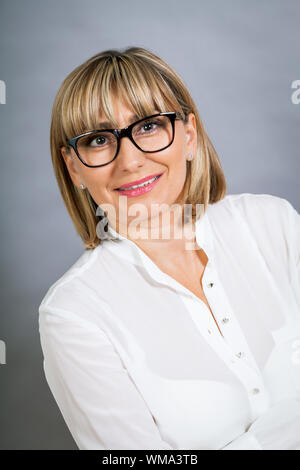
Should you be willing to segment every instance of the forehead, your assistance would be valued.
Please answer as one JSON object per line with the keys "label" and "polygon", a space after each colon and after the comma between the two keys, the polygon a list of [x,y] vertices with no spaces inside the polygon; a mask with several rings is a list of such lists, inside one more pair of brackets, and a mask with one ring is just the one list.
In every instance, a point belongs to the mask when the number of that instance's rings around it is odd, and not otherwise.
{"label": "forehead", "polygon": [[[142,116],[139,115],[134,112],[129,113],[125,116],[124,114],[122,117],[122,121],[118,120],[118,125],[116,125],[116,128],[120,128],[128,126],[133,123],[143,118],[153,114],[159,113],[159,111],[155,109],[153,110],[152,110],[150,114],[146,114]],[[112,122],[108,121],[100,121],[97,123],[97,127],[103,129],[109,129],[113,126]]]}
{"label": "forehead", "polygon": [[114,93],[109,97],[108,102],[104,103],[104,110],[107,109],[106,113],[104,112],[100,112],[97,124],[100,128],[106,129],[111,128],[122,128],[127,126],[144,117],[160,112],[157,108],[154,102],[148,103],[146,107],[140,102],[131,104],[128,99],[118,95],[117,93]]}

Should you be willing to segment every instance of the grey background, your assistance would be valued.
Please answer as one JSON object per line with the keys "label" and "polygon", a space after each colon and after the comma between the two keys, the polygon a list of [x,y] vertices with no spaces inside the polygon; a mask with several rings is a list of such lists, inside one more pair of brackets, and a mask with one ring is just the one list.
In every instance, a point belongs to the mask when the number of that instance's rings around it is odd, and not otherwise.
{"label": "grey background", "polygon": [[92,55],[109,48],[140,46],[148,48],[162,57],[178,72],[191,92],[208,133],[220,157],[227,179],[229,194],[245,192],[273,194],[287,199],[300,211],[299,170],[299,140],[300,106],[291,103],[291,82],[300,78],[300,4],[299,0],[187,0],[180,2],[174,0],[128,1],[72,0],[39,1],[31,0],[2,0],[0,4],[0,79],[7,83],[6,104],[0,106],[1,174],[1,301],[0,339],[6,341],[6,364],[0,366],[0,449],[77,449],[76,445],[66,426],[44,378],[38,327],[38,307],[47,290],[75,261],[83,251],[80,238],[76,234],[60,196],[51,164],[49,146],[49,129],[51,108],[56,93],[65,76],[74,68]]}

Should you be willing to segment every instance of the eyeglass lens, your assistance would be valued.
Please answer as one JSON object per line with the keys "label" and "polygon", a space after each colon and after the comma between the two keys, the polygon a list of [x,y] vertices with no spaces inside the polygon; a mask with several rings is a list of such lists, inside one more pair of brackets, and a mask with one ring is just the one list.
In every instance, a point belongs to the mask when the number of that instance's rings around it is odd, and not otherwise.
{"label": "eyeglass lens", "polygon": [[[158,151],[169,145],[173,137],[172,124],[170,119],[166,116],[157,116],[152,118],[148,118],[136,124],[132,130],[132,137],[136,144],[144,151]],[[113,133],[102,130],[82,137],[78,139],[77,146],[78,153],[85,163],[95,166],[107,163],[114,159],[117,149],[117,138]]]}

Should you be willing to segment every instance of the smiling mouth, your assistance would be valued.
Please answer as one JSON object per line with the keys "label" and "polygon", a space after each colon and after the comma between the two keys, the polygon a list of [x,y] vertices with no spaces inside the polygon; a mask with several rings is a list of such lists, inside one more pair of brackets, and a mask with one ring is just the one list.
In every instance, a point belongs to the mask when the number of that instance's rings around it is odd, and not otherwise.
{"label": "smiling mouth", "polygon": [[116,190],[122,192],[122,191],[126,191],[135,190],[136,189],[145,187],[152,183],[158,179],[159,179],[162,174],[159,174],[139,184],[136,184],[131,186],[116,188]]}

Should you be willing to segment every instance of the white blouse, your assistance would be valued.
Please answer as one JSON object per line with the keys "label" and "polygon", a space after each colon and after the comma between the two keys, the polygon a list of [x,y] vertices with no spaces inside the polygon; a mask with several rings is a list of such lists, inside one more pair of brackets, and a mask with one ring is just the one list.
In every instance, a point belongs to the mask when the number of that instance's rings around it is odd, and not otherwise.
{"label": "white blouse", "polygon": [[[227,196],[221,201],[209,205],[203,217],[196,222],[196,241],[209,258],[202,279],[204,293],[224,337],[220,333],[206,304],[189,290],[163,271],[132,241],[122,236],[118,239],[106,240],[94,250],[86,250],[72,266],[48,290],[39,307],[39,324],[45,377],[66,423],[79,449],[150,449],[154,450],[181,449],[300,449],[300,215],[287,200],[273,195],[245,193]],[[110,233],[117,235],[110,226]]]}

